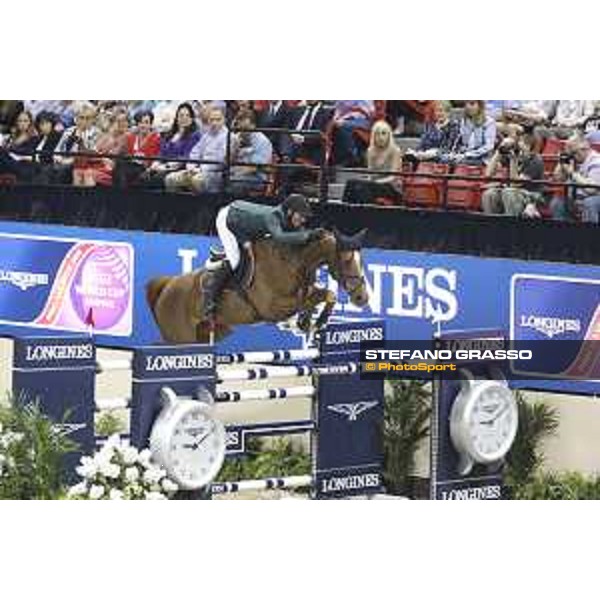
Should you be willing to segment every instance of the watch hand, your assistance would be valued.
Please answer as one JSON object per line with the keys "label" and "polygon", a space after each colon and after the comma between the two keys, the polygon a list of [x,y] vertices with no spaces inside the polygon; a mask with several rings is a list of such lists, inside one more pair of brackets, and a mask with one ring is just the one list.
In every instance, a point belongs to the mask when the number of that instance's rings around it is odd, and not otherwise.
{"label": "watch hand", "polygon": [[194,450],[198,449],[199,444],[197,443],[193,443],[195,444],[183,444],[181,448]]}
{"label": "watch hand", "polygon": [[508,406],[507,404],[503,406],[498,413],[494,415],[493,420],[494,421],[495,421],[507,411],[509,407]]}
{"label": "watch hand", "polygon": [[209,431],[197,442],[197,446],[199,446],[203,443],[205,439],[211,435],[215,430],[215,425],[213,425]]}

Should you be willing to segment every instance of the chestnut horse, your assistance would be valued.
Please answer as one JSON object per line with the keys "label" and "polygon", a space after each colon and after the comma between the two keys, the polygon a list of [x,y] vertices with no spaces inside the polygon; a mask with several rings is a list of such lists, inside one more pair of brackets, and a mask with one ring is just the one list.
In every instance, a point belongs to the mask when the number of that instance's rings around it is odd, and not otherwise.
{"label": "chestnut horse", "polygon": [[[325,304],[314,325],[319,328],[326,324],[336,302],[336,296],[333,292],[315,285],[317,269],[327,265],[330,274],[349,295],[350,301],[357,306],[367,305],[369,298],[360,258],[360,249],[366,230],[353,236],[345,236],[338,232],[326,232],[319,238],[300,246],[278,244],[267,238],[252,243],[254,266],[251,279],[245,287],[229,283],[219,299],[216,317],[215,342],[228,335],[234,326],[266,322],[279,323],[299,313],[298,326],[307,332],[312,326],[311,316],[318,304]],[[184,275],[159,277],[150,281],[147,286],[147,300],[165,342],[174,343],[210,342],[210,324],[200,321],[204,268]]]}

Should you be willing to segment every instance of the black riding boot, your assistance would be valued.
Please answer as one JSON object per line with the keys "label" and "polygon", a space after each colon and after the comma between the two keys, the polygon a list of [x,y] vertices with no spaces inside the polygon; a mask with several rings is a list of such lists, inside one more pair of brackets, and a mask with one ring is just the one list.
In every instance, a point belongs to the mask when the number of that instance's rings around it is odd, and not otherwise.
{"label": "black riding boot", "polygon": [[201,314],[201,319],[207,321],[213,321],[216,314],[217,305],[220,294],[231,277],[232,273],[229,263],[227,261],[223,261],[215,268],[207,271],[203,284],[202,295],[203,304]]}

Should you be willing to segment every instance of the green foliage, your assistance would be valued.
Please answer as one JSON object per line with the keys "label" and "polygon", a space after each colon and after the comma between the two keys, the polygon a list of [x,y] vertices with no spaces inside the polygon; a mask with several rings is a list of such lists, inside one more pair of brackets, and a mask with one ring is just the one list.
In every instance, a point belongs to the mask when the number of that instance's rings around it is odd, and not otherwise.
{"label": "green foliage", "polygon": [[549,407],[542,402],[529,403],[524,400],[522,394],[517,391],[517,399],[519,419],[519,427],[515,441],[507,457],[505,476],[508,485],[513,488],[525,485],[532,480],[544,459],[540,446],[541,441],[546,437],[554,434],[560,423],[555,409]]}
{"label": "green foliage", "polygon": [[39,406],[34,403],[27,404],[11,400],[9,406],[0,406],[0,454],[2,458],[0,466],[0,499],[55,499],[64,493],[64,481],[63,460],[66,454],[76,449],[76,444],[64,435],[56,424],[40,411]]}
{"label": "green foliage", "polygon": [[385,455],[384,476],[388,490],[404,495],[409,495],[411,487],[411,477],[414,471],[416,452],[420,443],[429,435],[429,420],[431,412],[431,391],[425,388],[428,382],[413,380],[401,380],[393,379],[389,381],[392,393],[386,394],[385,403],[384,436],[384,451]]}
{"label": "green foliage", "polygon": [[526,483],[513,489],[513,498],[524,500],[591,500],[600,499],[600,476],[586,477],[578,473],[567,472],[559,474],[543,474],[533,477]]}
{"label": "green foliage", "polygon": [[238,459],[227,460],[215,481],[233,481],[271,477],[299,475],[305,475],[311,472],[311,456],[294,449],[291,441],[283,438],[278,438],[268,445],[259,439],[255,438],[250,440],[247,449],[247,455]]}
{"label": "green foliage", "polygon": [[96,435],[104,437],[109,437],[115,434],[123,433],[126,429],[126,424],[122,418],[113,411],[105,411],[98,416],[95,423],[95,431]]}

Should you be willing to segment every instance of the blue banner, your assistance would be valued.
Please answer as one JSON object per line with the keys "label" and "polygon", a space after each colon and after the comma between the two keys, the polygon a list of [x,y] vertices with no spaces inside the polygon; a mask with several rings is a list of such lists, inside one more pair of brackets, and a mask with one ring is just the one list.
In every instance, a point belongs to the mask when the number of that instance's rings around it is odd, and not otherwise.
{"label": "blue banner", "polygon": [[[0,330],[3,335],[50,332],[64,329],[85,331],[92,327],[98,343],[127,347],[159,341],[159,334],[146,303],[145,286],[150,279],[163,275],[177,275],[203,266],[214,237],[108,230],[3,222],[0,226]],[[545,304],[554,303],[547,316],[563,319],[566,329],[557,332],[554,339],[572,334],[567,322],[579,320],[582,333],[593,319],[595,309],[600,303],[600,267],[389,250],[365,249],[362,255],[371,295],[370,306],[361,309],[350,305],[341,293],[334,315],[343,320],[381,318],[385,320],[388,339],[430,339],[436,331],[490,328],[509,330],[522,318],[514,309],[511,321],[511,297],[521,304],[522,286],[537,286],[535,293]],[[241,327],[221,345],[224,351],[302,347],[306,340],[290,324]],[[582,291],[563,288],[560,295],[545,293],[558,282],[578,279]],[[336,286],[322,274],[321,281]],[[535,321],[523,321],[525,328]]]}

